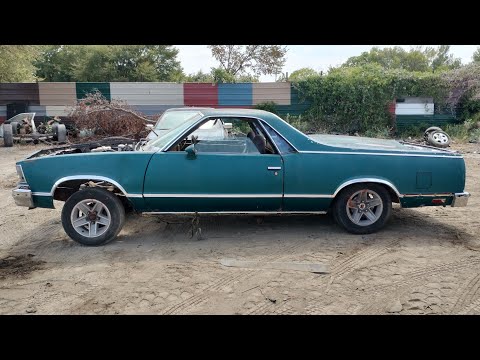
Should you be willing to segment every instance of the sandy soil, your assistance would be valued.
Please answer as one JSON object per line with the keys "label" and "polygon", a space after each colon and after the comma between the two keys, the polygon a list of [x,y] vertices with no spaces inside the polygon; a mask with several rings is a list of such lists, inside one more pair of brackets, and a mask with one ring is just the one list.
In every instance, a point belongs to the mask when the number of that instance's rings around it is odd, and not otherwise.
{"label": "sandy soil", "polygon": [[[465,152],[468,179],[466,189],[472,193],[468,208],[448,208],[395,209],[387,227],[379,233],[366,236],[351,235],[339,228],[329,216],[264,217],[263,223],[254,217],[210,217],[200,219],[203,241],[191,236],[191,221],[186,218],[159,218],[130,215],[117,240],[103,247],[91,248],[78,245],[65,235],[60,222],[61,202],[56,210],[42,209],[28,210],[14,205],[11,192],[17,181],[14,163],[41,146],[0,147],[0,314],[291,314],[480,314],[480,308],[480,171],[480,145],[467,144],[453,147]],[[330,266],[330,274],[317,274],[298,271],[225,267],[219,263],[222,258],[268,262],[298,262],[321,263]]]}

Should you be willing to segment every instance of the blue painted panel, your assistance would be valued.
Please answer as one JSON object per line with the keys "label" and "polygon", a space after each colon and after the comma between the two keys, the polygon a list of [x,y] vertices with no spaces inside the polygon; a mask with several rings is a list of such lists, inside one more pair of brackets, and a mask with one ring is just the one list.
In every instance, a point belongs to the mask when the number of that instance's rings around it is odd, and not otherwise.
{"label": "blue painted panel", "polygon": [[253,101],[252,90],[252,83],[239,83],[237,84],[218,84],[218,105],[252,105]]}

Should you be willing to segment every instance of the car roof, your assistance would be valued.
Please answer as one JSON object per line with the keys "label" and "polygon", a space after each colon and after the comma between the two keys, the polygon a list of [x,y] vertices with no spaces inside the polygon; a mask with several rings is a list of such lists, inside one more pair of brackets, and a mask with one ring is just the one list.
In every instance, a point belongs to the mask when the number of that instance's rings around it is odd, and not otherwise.
{"label": "car roof", "polygon": [[206,116],[243,116],[260,117],[264,117],[267,115],[272,115],[272,113],[262,110],[256,109],[234,108],[220,108],[222,109],[214,108],[208,108],[210,109],[201,110],[201,113]]}
{"label": "car roof", "polygon": [[206,110],[212,109],[214,108],[204,107],[182,107],[180,108],[170,108],[166,110],[165,111],[165,112],[178,111],[189,111]]}

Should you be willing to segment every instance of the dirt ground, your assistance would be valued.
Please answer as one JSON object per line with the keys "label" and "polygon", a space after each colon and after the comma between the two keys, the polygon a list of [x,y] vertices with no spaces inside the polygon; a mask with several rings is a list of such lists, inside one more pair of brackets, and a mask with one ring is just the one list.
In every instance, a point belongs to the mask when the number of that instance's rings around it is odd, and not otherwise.
{"label": "dirt ground", "polygon": [[[468,208],[437,208],[403,209],[396,207],[389,223],[383,231],[372,235],[358,236],[346,233],[334,223],[330,216],[265,217],[262,223],[254,217],[206,217],[200,219],[203,241],[191,236],[191,221],[187,218],[164,218],[129,216],[117,240],[103,247],[91,248],[82,246],[69,239],[63,231],[60,220],[62,202],[56,202],[57,209],[28,209],[14,206],[10,191],[17,183],[14,162],[41,147],[31,145],[0,149],[0,314],[342,314],[480,314],[480,144],[454,145],[465,154],[467,165],[467,190],[472,194]],[[226,267],[219,262],[225,258],[250,261],[320,263],[330,266],[330,274],[319,274],[301,271]]]}

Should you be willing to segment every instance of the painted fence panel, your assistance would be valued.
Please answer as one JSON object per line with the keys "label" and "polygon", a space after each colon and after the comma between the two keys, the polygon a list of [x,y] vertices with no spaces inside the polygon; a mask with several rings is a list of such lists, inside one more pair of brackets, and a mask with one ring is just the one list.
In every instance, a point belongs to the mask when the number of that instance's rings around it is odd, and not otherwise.
{"label": "painted fence panel", "polygon": [[139,112],[140,112],[146,115],[158,115],[162,114],[165,110],[176,107],[183,107],[183,105],[133,105],[132,107]]}
{"label": "painted fence panel", "polygon": [[64,117],[69,116],[70,113],[72,109],[70,106],[55,106],[51,105],[53,106],[46,106],[46,115],[51,117],[56,116],[62,116]]}
{"label": "painted fence panel", "polygon": [[73,82],[38,82],[39,90],[39,97],[40,105],[73,105],[77,102],[76,84]]}
{"label": "painted fence panel", "polygon": [[253,105],[266,102],[274,102],[279,105],[291,105],[291,87],[289,82],[275,82],[271,83],[253,83],[252,85]]}
{"label": "painted fence panel", "polygon": [[39,92],[37,83],[0,83],[0,105],[5,105],[11,103],[26,103],[32,105],[39,105]]}
{"label": "painted fence panel", "polygon": [[217,84],[207,83],[184,83],[184,106],[194,106],[217,107],[218,105],[218,88]]}
{"label": "painted fence panel", "polygon": [[131,83],[123,83],[115,82],[110,84],[111,98],[124,100],[131,105],[153,105],[157,104],[166,105],[175,105],[182,106],[184,103],[184,89],[183,84],[171,83],[149,83],[145,82]]}
{"label": "painted fence panel", "polygon": [[218,105],[227,105],[252,106],[252,83],[243,83],[233,84],[219,83],[218,86]]}
{"label": "painted fence panel", "polygon": [[45,116],[47,115],[46,110],[46,106],[43,106],[37,105],[35,106],[29,106],[28,109],[29,112],[34,112],[36,113],[36,117],[41,116]]}
{"label": "painted fence panel", "polygon": [[83,99],[87,93],[92,93],[98,90],[106,99],[110,101],[111,99],[110,83],[92,82],[84,82],[78,83],[77,81],[76,86],[76,96],[78,100]]}

